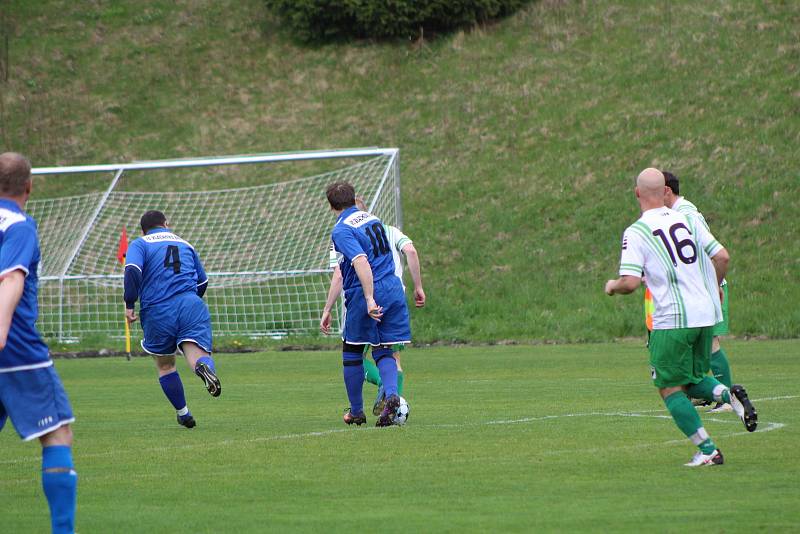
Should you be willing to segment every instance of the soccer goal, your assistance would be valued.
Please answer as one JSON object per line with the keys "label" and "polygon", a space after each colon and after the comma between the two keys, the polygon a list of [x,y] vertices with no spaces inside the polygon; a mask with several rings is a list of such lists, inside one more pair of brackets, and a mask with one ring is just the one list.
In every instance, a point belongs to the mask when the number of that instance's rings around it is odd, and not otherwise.
{"label": "soccer goal", "polygon": [[[40,266],[40,317],[38,325],[45,337],[64,341],[79,340],[88,336],[121,337],[124,329],[123,266],[116,258],[123,228],[130,241],[141,234],[139,219],[145,211],[155,209],[164,212],[173,231],[194,245],[202,260],[210,280],[206,298],[210,308],[215,336],[278,336],[316,332],[330,279],[329,258],[330,231],[335,221],[324,194],[327,184],[341,179],[351,182],[373,212],[387,223],[402,226],[398,149],[371,148],[156,161],[121,164],[34,168],[34,195],[26,210],[38,221],[42,255]],[[62,190],[74,195],[43,199],[36,198],[37,179],[46,191]],[[142,335],[138,326],[133,337]],[[335,313],[335,327],[341,316]]]}

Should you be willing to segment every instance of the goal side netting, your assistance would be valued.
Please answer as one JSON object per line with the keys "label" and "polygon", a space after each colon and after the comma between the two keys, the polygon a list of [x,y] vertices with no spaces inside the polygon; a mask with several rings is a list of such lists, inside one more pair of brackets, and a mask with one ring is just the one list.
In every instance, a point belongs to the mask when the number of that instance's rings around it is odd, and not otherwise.
{"label": "goal side netting", "polygon": [[[349,181],[364,198],[371,211],[389,224],[401,225],[398,152],[396,148],[249,156],[112,165],[34,169],[34,175],[66,175],[87,172],[103,186],[82,195],[28,201],[26,209],[38,222],[42,256],[39,272],[39,329],[47,339],[78,340],[91,336],[121,337],[124,328],[123,269],[116,256],[123,227],[131,241],[141,234],[138,221],[144,212],[155,209],[164,212],[173,231],[196,247],[210,280],[206,295],[215,336],[277,336],[318,332],[318,323],[330,280],[329,256],[330,232],[335,220],[324,195],[326,185],[339,180]],[[189,191],[171,190],[136,191],[141,184],[163,183],[165,189],[180,189],[181,173],[200,169],[217,175],[216,184],[224,167],[224,183],[242,186]],[[333,169],[304,176],[300,161]],[[160,180],[147,179],[149,173],[159,173]],[[334,314],[334,326],[339,326],[339,309]],[[142,337],[137,326],[133,337]],[[279,164],[281,172],[271,172]]]}

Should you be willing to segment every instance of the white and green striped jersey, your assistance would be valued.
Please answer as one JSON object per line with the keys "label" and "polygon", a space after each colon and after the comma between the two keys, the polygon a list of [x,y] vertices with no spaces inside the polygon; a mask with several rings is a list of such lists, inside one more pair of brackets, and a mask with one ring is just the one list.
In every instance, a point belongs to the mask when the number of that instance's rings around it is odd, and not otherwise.
{"label": "white and green striped jersey", "polygon": [[653,330],[711,326],[722,320],[722,315],[715,271],[710,258],[723,248],[706,227],[694,219],[665,207],[645,211],[637,222],[627,228],[623,236],[619,274],[641,277],[643,272],[654,300]]}
{"label": "white and green striped jersey", "polygon": [[[402,248],[413,241],[399,229],[393,226],[384,224],[384,229],[389,242],[391,246],[395,268],[395,275],[399,277],[402,281],[403,270],[402,261]],[[335,251],[331,242],[329,264],[329,268],[334,269],[338,264],[340,254]]]}
{"label": "white and green striped jersey", "polygon": [[[686,199],[682,196],[679,196],[671,209],[683,214],[688,218],[695,219],[697,224],[702,224],[706,229],[710,231],[710,228],[706,220],[702,214],[694,204]],[[721,285],[725,285],[727,282],[723,279]]]}

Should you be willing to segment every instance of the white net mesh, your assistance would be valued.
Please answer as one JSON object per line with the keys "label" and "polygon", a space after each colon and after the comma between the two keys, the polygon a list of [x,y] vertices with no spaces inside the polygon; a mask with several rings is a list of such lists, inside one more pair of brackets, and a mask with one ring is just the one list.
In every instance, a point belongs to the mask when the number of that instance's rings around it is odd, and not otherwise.
{"label": "white net mesh", "polygon": [[[345,167],[339,159],[337,170],[265,185],[205,191],[131,192],[149,171],[126,171],[104,200],[103,191],[75,197],[30,201],[26,209],[38,221],[42,253],[39,327],[45,337],[67,339],[93,336],[119,337],[123,332],[122,268],[115,255],[123,226],[132,240],[140,234],[138,223],[143,213],[154,208],[165,213],[172,230],[195,246],[210,278],[206,295],[215,335],[278,335],[316,331],[330,278],[328,263],[329,238],[334,219],[323,193],[327,185],[336,180],[349,181],[366,199],[373,212],[389,224],[399,224],[398,173],[397,159],[395,154],[373,157]],[[256,183],[268,180],[267,164],[235,167],[237,172],[247,173],[247,178],[229,181]],[[172,170],[170,183],[181,181]]]}

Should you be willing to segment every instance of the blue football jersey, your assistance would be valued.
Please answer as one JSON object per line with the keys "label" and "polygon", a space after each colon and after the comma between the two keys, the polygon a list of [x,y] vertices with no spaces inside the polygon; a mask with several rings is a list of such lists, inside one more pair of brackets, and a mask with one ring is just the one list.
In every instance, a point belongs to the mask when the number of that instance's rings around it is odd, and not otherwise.
{"label": "blue football jersey", "polygon": [[159,227],[151,230],[145,235],[133,241],[129,246],[126,257],[126,267],[133,266],[142,272],[142,285],[139,297],[141,310],[167,300],[178,294],[189,291],[196,292],[198,286],[207,282],[207,277],[201,262],[193,246],[167,229]]}
{"label": "blue football jersey", "polygon": [[339,256],[344,290],[361,286],[360,282],[352,265],[353,260],[360,256],[366,256],[372,270],[374,282],[387,276],[394,275],[395,268],[391,245],[387,237],[385,229],[381,221],[374,215],[352,207],[345,210],[337,220],[332,233],[332,238],[334,250]]}
{"label": "blue football jersey", "polygon": [[48,366],[52,364],[47,346],[42,339],[35,325],[38,315],[38,266],[41,259],[36,224],[33,218],[24,213],[14,201],[0,198],[0,277],[18,269],[25,273],[24,289],[13,315],[5,347],[0,353],[0,373]]}

